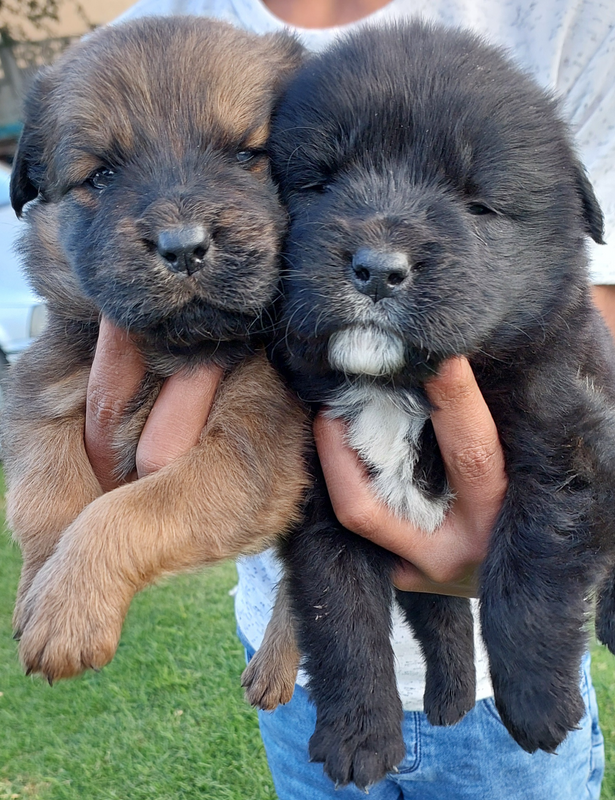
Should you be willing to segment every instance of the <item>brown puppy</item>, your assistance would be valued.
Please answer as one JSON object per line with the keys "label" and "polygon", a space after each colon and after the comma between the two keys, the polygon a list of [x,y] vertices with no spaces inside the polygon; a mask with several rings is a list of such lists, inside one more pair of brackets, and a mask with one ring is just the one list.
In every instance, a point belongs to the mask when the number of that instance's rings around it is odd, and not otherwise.
{"label": "brown puppy", "polygon": [[[14,167],[12,201],[18,215],[26,203],[27,230],[21,247],[32,286],[49,301],[48,329],[14,367],[6,394],[3,443],[7,479],[9,524],[23,551],[24,563],[14,620],[24,667],[56,680],[108,662],[114,653],[132,595],[161,575],[266,548],[296,520],[306,482],[303,458],[306,419],[264,357],[263,347],[272,324],[267,312],[277,291],[280,242],[286,219],[277,199],[263,151],[273,103],[301,58],[301,46],[285,35],[257,37],[212,20],[185,17],[145,19],[99,31],[38,77],[26,102],[25,126]],[[192,364],[213,360],[228,370],[199,444],[183,457],[149,477],[103,494],[86,457],[83,440],[85,397],[101,312],[133,334],[150,369],[117,440],[118,474],[125,479],[133,470],[138,437],[165,376]]]}

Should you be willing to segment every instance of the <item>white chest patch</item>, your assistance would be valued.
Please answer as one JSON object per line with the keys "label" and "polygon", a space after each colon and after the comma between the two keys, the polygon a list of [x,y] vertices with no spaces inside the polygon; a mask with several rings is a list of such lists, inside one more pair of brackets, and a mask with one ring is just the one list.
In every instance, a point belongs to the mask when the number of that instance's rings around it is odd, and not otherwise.
{"label": "white chest patch", "polygon": [[337,331],[329,339],[329,362],[333,368],[351,375],[362,375],[381,376],[394,374],[404,366],[404,348],[403,343],[396,335],[371,327],[358,326]]}
{"label": "white chest patch", "polygon": [[395,392],[377,386],[351,386],[342,390],[339,395],[330,405],[329,416],[344,419],[349,423],[348,442],[373,473],[373,483],[378,496],[398,515],[409,520],[424,530],[431,532],[441,524],[452,499],[450,494],[436,498],[427,495],[421,486],[417,484],[414,473],[418,457],[419,438],[428,415],[418,402],[407,396],[401,404]]}

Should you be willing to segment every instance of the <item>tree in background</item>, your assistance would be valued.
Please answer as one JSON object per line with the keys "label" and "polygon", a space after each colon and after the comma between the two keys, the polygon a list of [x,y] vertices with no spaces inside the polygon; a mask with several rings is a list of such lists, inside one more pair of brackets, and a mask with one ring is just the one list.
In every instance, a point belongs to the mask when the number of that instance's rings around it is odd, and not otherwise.
{"label": "tree in background", "polygon": [[0,44],[7,45],[30,40],[31,35],[28,31],[33,29],[49,38],[56,36],[55,27],[60,19],[60,11],[69,7],[74,10],[83,22],[86,29],[92,29],[93,25],[89,20],[79,0],[0,0]]}

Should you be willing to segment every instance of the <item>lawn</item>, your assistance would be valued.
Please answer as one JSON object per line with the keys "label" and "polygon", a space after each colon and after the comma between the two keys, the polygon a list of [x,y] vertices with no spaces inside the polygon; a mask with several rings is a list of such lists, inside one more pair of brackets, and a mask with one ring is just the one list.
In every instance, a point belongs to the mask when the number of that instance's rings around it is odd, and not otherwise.
{"label": "lawn", "polygon": [[18,665],[16,644],[11,637],[11,609],[19,573],[19,551],[0,530],[0,799],[34,798],[44,800],[274,800],[275,796],[259,734],[256,714],[244,701],[239,679],[243,666],[243,651],[234,634],[233,603],[229,593],[237,578],[233,564],[224,564],[197,575],[177,577],[140,594],[132,604],[117,655],[102,672],[50,686],[37,677],[26,678]]}
{"label": "lawn", "polygon": [[[100,674],[90,673],[77,680],[59,683],[51,688],[37,677],[25,678],[17,662],[17,647],[11,636],[10,616],[20,564],[18,549],[0,534],[0,798],[47,800],[275,800],[275,796],[258,732],[257,717],[244,701],[238,679],[243,667],[243,652],[234,634],[233,604],[229,592],[235,582],[234,566],[226,563],[197,575],[178,577],[143,592],[133,601],[116,658]],[[615,800],[615,659],[602,647],[593,648],[593,671],[606,743],[608,765],[601,800]]]}

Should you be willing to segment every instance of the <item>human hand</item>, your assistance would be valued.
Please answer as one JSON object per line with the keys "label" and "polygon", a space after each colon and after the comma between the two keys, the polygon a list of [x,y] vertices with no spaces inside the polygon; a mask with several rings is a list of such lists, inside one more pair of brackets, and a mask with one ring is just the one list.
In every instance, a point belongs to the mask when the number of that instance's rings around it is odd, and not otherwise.
{"label": "human hand", "polygon": [[[145,365],[139,352],[127,333],[116,327],[103,317],[101,321],[98,343],[88,385],[85,431],[85,447],[94,472],[105,492],[115,488],[119,484],[113,476],[115,457],[113,446],[113,435],[122,418],[124,410],[137,391],[145,373]],[[136,471],[133,478],[139,478],[156,471],[187,451],[197,443],[208,416],[223,373],[220,367],[213,365],[202,365],[190,371],[181,370],[166,380],[143,429],[136,454]]]}
{"label": "human hand", "polygon": [[339,420],[329,420],[321,413],[313,424],[316,444],[336,517],[346,528],[401,556],[402,561],[394,574],[394,584],[401,590],[468,596],[476,596],[478,569],[486,555],[490,534],[507,488],[504,459],[494,421],[476,383],[469,363],[463,358],[452,358],[443,364],[438,375],[425,386],[429,399],[436,409],[431,416],[435,432],[455,499],[442,525],[435,532],[427,533],[397,516],[375,496],[364,468],[357,455],[345,442],[345,425]]}
{"label": "human hand", "polygon": [[[117,537],[110,558],[107,546],[110,531],[124,515],[133,524],[119,525],[120,530],[130,530],[137,536],[145,504],[131,495],[141,484],[119,488],[113,473],[115,458],[113,447],[114,435],[126,408],[137,392],[146,370],[141,355],[128,335],[103,318],[95,357],[89,378],[85,428],[86,451],[94,472],[104,491],[117,490],[94,499],[67,528],[53,554],[37,572],[16,613],[16,628],[20,636],[20,657],[27,672],[42,672],[51,681],[76,675],[88,667],[100,668],[111,660],[117,647],[125,614],[138,584],[129,569],[131,548],[120,546]],[[134,479],[153,473],[188,451],[198,443],[222,375],[221,368],[206,366],[189,372],[180,371],[165,381],[143,429],[137,449]],[[157,496],[154,490],[150,499],[152,504]],[[164,537],[157,534],[156,541],[160,544]]]}

